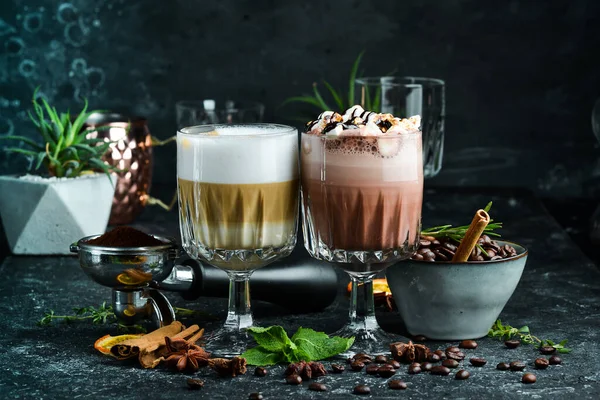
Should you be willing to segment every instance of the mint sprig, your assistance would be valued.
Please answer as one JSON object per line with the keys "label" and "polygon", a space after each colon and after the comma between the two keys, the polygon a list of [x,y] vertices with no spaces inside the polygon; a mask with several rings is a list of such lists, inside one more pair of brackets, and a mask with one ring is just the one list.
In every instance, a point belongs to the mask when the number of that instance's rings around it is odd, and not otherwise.
{"label": "mint sprig", "polygon": [[354,342],[354,338],[330,337],[324,333],[300,327],[290,339],[285,330],[280,326],[272,326],[267,328],[257,327],[248,328],[248,332],[252,335],[258,346],[249,349],[240,356],[245,358],[248,364],[260,366],[289,362],[308,361],[316,361],[328,358],[348,350]]}

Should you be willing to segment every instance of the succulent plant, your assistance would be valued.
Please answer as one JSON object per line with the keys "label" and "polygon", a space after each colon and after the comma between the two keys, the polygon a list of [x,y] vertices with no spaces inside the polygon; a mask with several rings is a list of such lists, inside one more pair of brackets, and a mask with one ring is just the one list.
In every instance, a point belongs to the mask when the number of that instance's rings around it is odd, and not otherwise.
{"label": "succulent plant", "polygon": [[37,99],[39,87],[34,90],[32,101],[34,110],[34,114],[28,111],[29,117],[42,137],[43,144],[24,136],[14,135],[1,136],[0,139],[19,141],[29,148],[9,147],[3,150],[24,155],[35,161],[35,171],[44,165],[51,176],[60,177],[75,177],[97,171],[102,171],[110,176],[110,171],[119,171],[116,167],[105,163],[102,158],[109,148],[111,143],[101,138],[88,137],[90,132],[100,130],[107,127],[84,128],[84,124],[91,114],[98,111],[88,111],[88,101],[84,98],[84,107],[73,120],[69,110],[65,113],[58,113],[55,107],[51,107],[44,98]]}

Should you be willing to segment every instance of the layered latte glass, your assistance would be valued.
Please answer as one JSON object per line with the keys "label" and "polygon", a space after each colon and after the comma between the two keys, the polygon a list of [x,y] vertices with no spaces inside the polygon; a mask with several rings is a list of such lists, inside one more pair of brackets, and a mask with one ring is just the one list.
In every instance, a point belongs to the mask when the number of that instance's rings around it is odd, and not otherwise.
{"label": "layered latte glass", "polygon": [[230,299],[228,316],[224,329],[211,337],[208,343],[209,350],[222,355],[234,355],[244,350],[246,337],[242,329],[252,326],[252,318],[249,301],[248,280],[252,271],[290,254],[296,242],[299,179],[297,130],[288,126],[272,124],[251,124],[247,125],[207,125],[181,129],[177,136],[178,155],[177,165],[180,226],[183,247],[190,256],[225,270],[231,279]]}

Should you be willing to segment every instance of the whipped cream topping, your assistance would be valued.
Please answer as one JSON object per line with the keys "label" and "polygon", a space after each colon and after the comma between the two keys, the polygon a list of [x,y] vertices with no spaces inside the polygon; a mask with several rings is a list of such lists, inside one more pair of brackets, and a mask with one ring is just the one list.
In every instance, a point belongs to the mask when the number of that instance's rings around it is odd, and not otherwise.
{"label": "whipped cream topping", "polygon": [[347,135],[358,136],[379,136],[398,135],[417,132],[420,128],[421,121],[421,117],[418,115],[407,118],[396,118],[392,114],[378,113],[364,110],[360,105],[355,105],[344,112],[344,115],[331,111],[326,111],[320,114],[316,120],[307,123],[305,132],[310,134],[321,135],[342,136]]}

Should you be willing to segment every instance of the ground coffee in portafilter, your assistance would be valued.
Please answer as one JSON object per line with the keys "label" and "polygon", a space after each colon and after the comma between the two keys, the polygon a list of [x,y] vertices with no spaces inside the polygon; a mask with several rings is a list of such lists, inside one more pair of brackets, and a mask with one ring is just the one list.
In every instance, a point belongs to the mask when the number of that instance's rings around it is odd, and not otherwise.
{"label": "ground coffee in portafilter", "polygon": [[98,237],[86,242],[86,244],[97,246],[106,247],[147,247],[164,245],[165,243],[152,236],[131,227],[125,226],[120,226]]}

